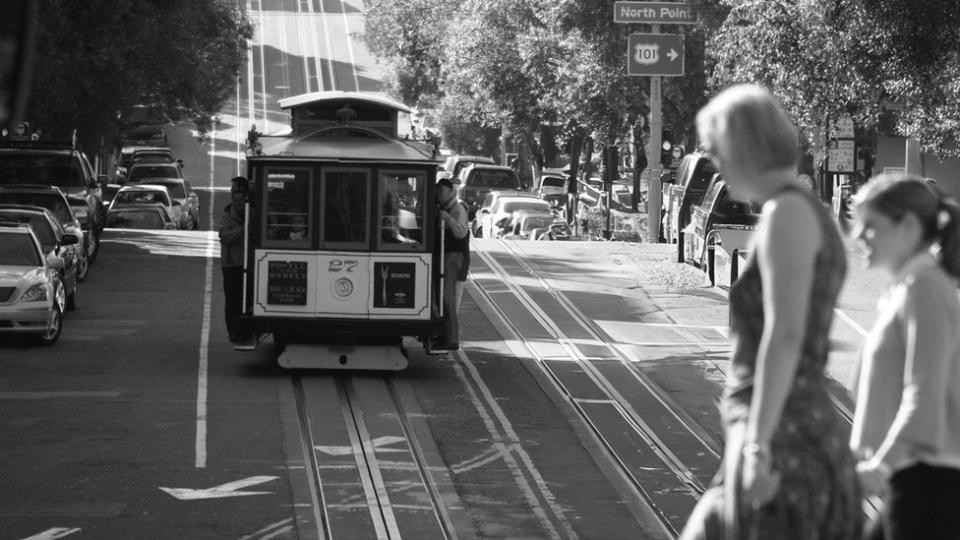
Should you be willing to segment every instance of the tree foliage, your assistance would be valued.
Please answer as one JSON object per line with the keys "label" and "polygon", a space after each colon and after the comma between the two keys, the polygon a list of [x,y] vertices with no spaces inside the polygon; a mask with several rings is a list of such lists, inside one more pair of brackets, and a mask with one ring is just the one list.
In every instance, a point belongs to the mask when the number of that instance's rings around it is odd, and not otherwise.
{"label": "tree foliage", "polygon": [[42,0],[36,42],[34,77],[27,118],[53,136],[64,136],[75,128],[87,148],[94,148],[102,137],[110,141],[117,131],[117,117],[142,100],[162,102],[173,118],[210,116],[220,109],[231,93],[245,57],[247,42],[252,36],[252,27],[235,2],[227,0],[88,0],[84,2],[63,2],[55,0]]}

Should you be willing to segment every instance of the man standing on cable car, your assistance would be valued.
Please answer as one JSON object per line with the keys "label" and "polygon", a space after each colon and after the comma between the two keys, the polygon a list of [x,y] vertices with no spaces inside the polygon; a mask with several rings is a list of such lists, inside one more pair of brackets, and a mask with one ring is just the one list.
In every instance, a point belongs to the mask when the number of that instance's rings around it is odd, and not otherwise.
{"label": "man standing on cable car", "polygon": [[231,180],[231,203],[225,207],[220,219],[218,228],[221,247],[221,265],[223,276],[224,304],[225,319],[230,341],[237,346],[248,347],[252,345],[253,340],[252,336],[239,330],[238,320],[242,310],[243,280],[243,246],[245,214],[245,207],[249,192],[248,181],[243,177],[236,177]]}
{"label": "man standing on cable car", "polygon": [[459,345],[458,308],[469,267],[469,246],[468,209],[457,197],[453,185],[449,179],[440,179],[436,185],[436,189],[440,220],[444,236],[444,274],[443,293],[444,333],[430,349],[434,352],[441,352],[457,350]]}

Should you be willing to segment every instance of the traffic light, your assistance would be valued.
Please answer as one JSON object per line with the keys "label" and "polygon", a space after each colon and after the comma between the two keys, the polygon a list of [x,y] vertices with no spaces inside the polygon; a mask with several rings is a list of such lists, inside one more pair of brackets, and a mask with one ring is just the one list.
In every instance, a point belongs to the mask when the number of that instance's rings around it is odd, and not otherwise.
{"label": "traffic light", "polygon": [[660,161],[662,166],[665,167],[669,166],[673,158],[672,152],[673,144],[673,139],[672,130],[663,128],[661,138],[661,144]]}

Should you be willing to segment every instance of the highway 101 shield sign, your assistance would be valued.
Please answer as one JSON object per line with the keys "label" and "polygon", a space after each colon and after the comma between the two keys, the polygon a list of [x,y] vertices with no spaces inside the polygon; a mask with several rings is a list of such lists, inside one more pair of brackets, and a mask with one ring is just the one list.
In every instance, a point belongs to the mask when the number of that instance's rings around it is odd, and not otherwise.
{"label": "highway 101 shield sign", "polygon": [[683,35],[673,34],[646,34],[630,34],[628,38],[628,75],[637,76],[682,76],[684,72],[684,48]]}

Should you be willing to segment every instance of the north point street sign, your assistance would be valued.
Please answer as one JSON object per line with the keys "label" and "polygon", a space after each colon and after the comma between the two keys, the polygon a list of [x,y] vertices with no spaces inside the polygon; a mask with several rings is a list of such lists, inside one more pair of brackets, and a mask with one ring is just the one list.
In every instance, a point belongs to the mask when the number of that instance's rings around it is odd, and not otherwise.
{"label": "north point street sign", "polygon": [[635,76],[682,76],[684,72],[684,47],[683,36],[678,34],[630,34],[628,38],[628,75]]}
{"label": "north point street sign", "polygon": [[616,1],[614,9],[614,22],[619,23],[675,24],[696,24],[696,15],[692,8],[687,4],[675,2],[649,2],[627,1]]}

